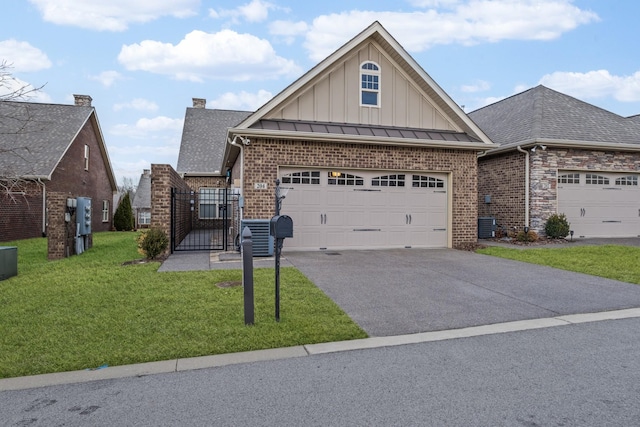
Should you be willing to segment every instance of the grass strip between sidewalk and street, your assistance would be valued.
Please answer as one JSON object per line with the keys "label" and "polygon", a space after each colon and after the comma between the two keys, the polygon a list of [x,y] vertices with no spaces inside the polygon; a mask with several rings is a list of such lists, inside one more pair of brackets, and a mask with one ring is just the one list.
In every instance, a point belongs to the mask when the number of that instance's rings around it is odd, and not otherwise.
{"label": "grass strip between sidewalk and street", "polygon": [[367,336],[336,304],[294,267],[281,268],[281,296],[280,323],[274,320],[274,268],[254,269],[255,311],[255,326],[244,325],[243,287],[217,287],[217,283],[242,281],[242,270],[223,270],[157,273],[159,262],[122,265],[138,258],[135,232],[106,232],[93,234],[93,247],[81,255],[55,261],[47,261],[47,240],[42,238],[10,242],[2,245],[18,247],[18,275],[0,282],[0,378],[69,371],[163,360],[363,338]]}
{"label": "grass strip between sidewalk and street", "polygon": [[557,268],[630,283],[640,284],[640,247],[613,245],[603,245],[599,246],[580,246],[557,248],[515,249],[492,246],[477,250],[478,253]]}

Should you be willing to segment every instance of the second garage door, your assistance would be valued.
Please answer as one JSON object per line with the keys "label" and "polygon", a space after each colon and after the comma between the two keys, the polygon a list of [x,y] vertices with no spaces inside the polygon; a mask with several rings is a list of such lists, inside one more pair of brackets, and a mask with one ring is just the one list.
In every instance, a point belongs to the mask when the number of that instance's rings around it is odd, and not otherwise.
{"label": "second garage door", "polygon": [[292,217],[294,224],[294,238],[286,240],[285,247],[297,249],[350,249],[409,247],[446,247],[448,243],[448,175],[441,173],[430,173],[309,169],[289,169],[281,169],[280,177],[283,187],[289,189],[283,202],[281,213]]}
{"label": "second garage door", "polygon": [[558,212],[565,214],[576,237],[635,237],[640,235],[640,200],[639,175],[626,173],[591,172],[573,171],[559,171],[558,176]]}

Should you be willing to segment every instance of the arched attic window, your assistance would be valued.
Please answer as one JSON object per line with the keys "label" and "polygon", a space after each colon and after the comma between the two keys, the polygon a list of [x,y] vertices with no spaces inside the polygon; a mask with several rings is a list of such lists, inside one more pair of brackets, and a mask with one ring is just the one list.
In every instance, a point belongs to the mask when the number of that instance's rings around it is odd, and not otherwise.
{"label": "arched attic window", "polygon": [[380,106],[380,68],[376,63],[369,61],[362,63],[360,68],[361,86],[361,106],[378,107]]}

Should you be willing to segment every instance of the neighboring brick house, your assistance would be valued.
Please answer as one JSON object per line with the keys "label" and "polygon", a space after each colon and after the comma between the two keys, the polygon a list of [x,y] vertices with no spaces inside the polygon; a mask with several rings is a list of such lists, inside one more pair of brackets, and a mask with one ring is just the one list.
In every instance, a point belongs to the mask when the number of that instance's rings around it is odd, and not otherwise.
{"label": "neighboring brick house", "polygon": [[[215,166],[221,172],[231,169],[230,185],[240,190],[244,200],[243,218],[248,219],[270,219],[274,214],[275,180],[279,179],[288,191],[280,212],[293,217],[294,237],[287,240],[285,248],[302,250],[427,247],[456,247],[477,241],[477,154],[495,146],[483,132],[380,24],[375,22],[256,111],[237,123],[220,137],[208,141],[202,152],[224,148],[223,163]],[[204,135],[215,135],[212,130]]]}
{"label": "neighboring brick house", "polygon": [[[64,223],[65,207],[57,204],[66,204],[66,198],[87,197],[92,198],[92,231],[108,231],[111,227],[113,197],[116,191],[116,183],[95,110],[91,105],[91,96],[75,95],[75,105],[48,104],[25,102],[0,101],[0,190],[0,242],[41,236],[45,236],[51,231],[50,224]],[[55,199],[55,206],[51,204]]]}
{"label": "neighboring brick house", "polygon": [[[494,216],[499,226],[507,230],[521,230],[526,226],[542,234],[546,221],[553,214],[566,214],[576,237],[640,237],[640,116],[625,118],[574,98],[542,86],[531,89],[475,111],[469,115],[499,147],[489,150],[478,158],[478,208],[480,216]],[[485,203],[485,196],[490,196],[490,203]]]}
{"label": "neighboring brick house", "polygon": [[132,204],[132,210],[134,211],[135,223],[135,228],[148,228],[151,223],[151,173],[150,169],[144,169],[139,181]]}

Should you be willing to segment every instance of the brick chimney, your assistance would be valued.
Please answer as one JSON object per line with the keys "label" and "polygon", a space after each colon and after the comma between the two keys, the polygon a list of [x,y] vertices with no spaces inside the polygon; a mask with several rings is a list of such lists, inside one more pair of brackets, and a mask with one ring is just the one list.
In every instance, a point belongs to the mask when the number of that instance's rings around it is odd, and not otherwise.
{"label": "brick chimney", "polygon": [[205,108],[206,106],[206,99],[200,98],[192,98],[193,104],[193,108]]}
{"label": "brick chimney", "polygon": [[143,169],[143,174],[145,177],[149,177],[151,174],[151,173],[150,169]]}
{"label": "brick chimney", "polygon": [[88,95],[80,95],[74,94],[75,104],[77,106],[91,107],[92,99],[92,97]]}

